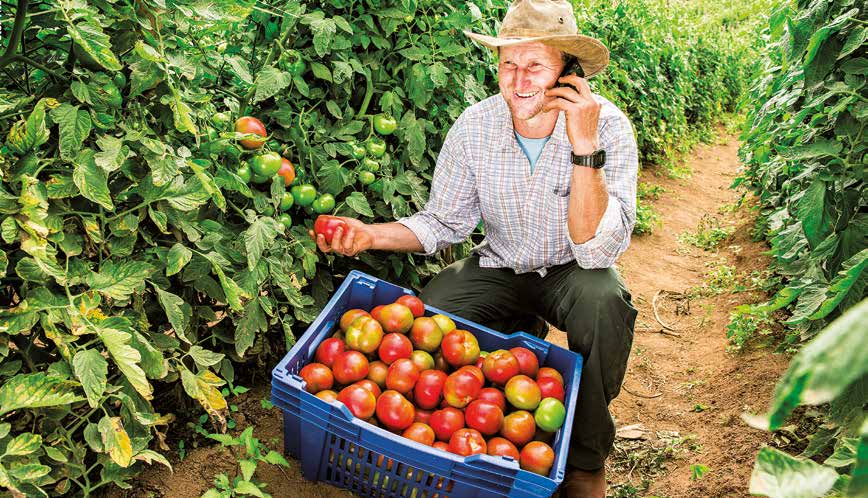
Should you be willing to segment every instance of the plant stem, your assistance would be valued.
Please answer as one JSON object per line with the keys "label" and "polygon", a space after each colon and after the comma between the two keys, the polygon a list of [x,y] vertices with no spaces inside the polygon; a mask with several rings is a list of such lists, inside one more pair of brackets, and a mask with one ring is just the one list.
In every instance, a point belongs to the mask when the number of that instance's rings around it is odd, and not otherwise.
{"label": "plant stem", "polygon": [[[269,66],[278,52],[282,52],[284,44],[288,38],[291,31],[292,30],[288,29],[289,24],[287,24],[287,28],[285,28],[279,40],[274,43],[261,67]],[[256,87],[256,83],[253,84],[239,104],[239,115],[241,116],[245,115],[248,102],[252,98],[255,93]]]}
{"label": "plant stem", "polygon": [[13,60],[25,27],[26,13],[29,2],[29,0],[18,0],[15,19],[9,43],[5,52],[1,58],[0,56],[0,68],[2,68]]}
{"label": "plant stem", "polygon": [[25,63],[41,70],[53,76],[57,79],[62,80],[66,78],[59,73],[36,61],[26,56],[22,55],[15,55],[14,59]]}
{"label": "plant stem", "polygon": [[357,116],[361,116],[366,113],[370,102],[373,95],[373,90],[372,75],[369,74],[370,70],[364,72],[366,83],[366,92],[362,103],[357,113]]}

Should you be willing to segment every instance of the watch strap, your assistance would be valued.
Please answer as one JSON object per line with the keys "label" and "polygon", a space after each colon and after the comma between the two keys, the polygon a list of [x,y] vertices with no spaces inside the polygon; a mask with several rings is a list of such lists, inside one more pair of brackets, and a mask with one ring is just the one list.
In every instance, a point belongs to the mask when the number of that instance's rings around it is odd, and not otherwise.
{"label": "watch strap", "polygon": [[595,169],[599,169],[603,167],[605,163],[606,154],[604,149],[599,149],[588,155],[577,155],[571,152],[571,161],[573,165],[593,168]]}

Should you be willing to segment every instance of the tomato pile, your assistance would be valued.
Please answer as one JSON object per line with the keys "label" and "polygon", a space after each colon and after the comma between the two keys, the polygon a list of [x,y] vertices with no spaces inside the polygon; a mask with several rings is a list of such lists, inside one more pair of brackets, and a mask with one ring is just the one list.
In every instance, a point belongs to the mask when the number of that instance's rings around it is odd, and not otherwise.
{"label": "tomato pile", "polygon": [[460,455],[484,454],[513,457],[522,469],[548,476],[556,456],[549,443],[566,418],[564,379],[556,369],[540,366],[535,353],[523,347],[487,352],[481,351],[476,337],[467,330],[457,329],[453,320],[444,315],[424,316],[424,303],[417,297],[406,295],[389,304],[379,305],[370,310],[352,309],[342,315],[335,333],[317,347],[313,361],[302,368],[299,374],[306,383],[307,391],[328,402],[336,400],[344,404],[354,416],[420,443]]}

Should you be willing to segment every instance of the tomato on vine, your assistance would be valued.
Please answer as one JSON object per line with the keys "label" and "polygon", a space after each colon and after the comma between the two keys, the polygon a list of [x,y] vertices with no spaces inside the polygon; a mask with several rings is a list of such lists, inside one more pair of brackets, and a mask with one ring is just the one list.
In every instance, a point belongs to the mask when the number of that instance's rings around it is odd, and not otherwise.
{"label": "tomato on vine", "polygon": [[253,175],[248,165],[244,164],[236,170],[236,174],[245,182],[250,182]]}
{"label": "tomato on vine", "polygon": [[252,176],[252,182],[256,184],[262,184],[271,181],[272,177],[261,175],[255,174],[255,172]]}
{"label": "tomato on vine", "polygon": [[267,153],[256,155],[249,162],[250,166],[254,174],[267,177],[272,177],[279,171],[282,165],[282,157],[275,152],[267,152]]}
{"label": "tomato on vine", "polygon": [[[267,132],[265,126],[259,119],[251,116],[244,116],[235,121],[234,130],[239,133],[260,135],[261,137],[267,137]],[[261,148],[265,142],[264,138],[262,140],[256,139],[244,139],[239,142],[247,150]]]}
{"label": "tomato on vine", "polygon": [[321,214],[331,212],[334,208],[336,203],[335,199],[331,194],[325,193],[320,196],[313,202],[312,207],[315,212]]}
{"label": "tomato on vine", "polygon": [[365,144],[367,152],[372,156],[376,158],[380,158],[385,154],[386,146],[384,142],[374,139],[368,139]]}
{"label": "tomato on vine", "polygon": [[376,178],[372,172],[368,171],[360,171],[358,177],[361,184],[367,186],[374,182]]}
{"label": "tomato on vine", "polygon": [[296,185],[291,188],[291,193],[296,204],[303,207],[310,206],[316,198],[317,192],[315,186],[308,184],[303,184],[301,185]]}
{"label": "tomato on vine", "polygon": [[286,213],[283,213],[279,215],[278,220],[286,229],[290,229],[292,226],[292,219],[290,215]]}
{"label": "tomato on vine", "polygon": [[373,123],[374,128],[378,134],[386,136],[387,135],[391,135],[397,129],[397,123],[396,119],[389,115],[383,114],[382,113],[374,116]]}
{"label": "tomato on vine", "polygon": [[361,160],[365,158],[367,153],[366,148],[354,142],[350,142],[349,144],[351,148],[351,156],[357,160]]}
{"label": "tomato on vine", "polygon": [[113,82],[115,86],[119,89],[123,89],[126,85],[127,81],[126,77],[123,72],[118,71],[113,77]]}
{"label": "tomato on vine", "polygon": [[280,60],[284,63],[284,69],[293,76],[300,76],[306,69],[306,63],[302,57],[301,53],[299,51],[290,49],[284,52]]}
{"label": "tomato on vine", "polygon": [[281,198],[280,204],[279,206],[281,211],[286,211],[290,209],[294,204],[295,200],[291,192],[284,192]]}
{"label": "tomato on vine", "polygon": [[289,186],[295,181],[296,177],[296,171],[292,163],[286,158],[282,158],[282,163],[280,168],[276,174],[284,178],[285,186]]}
{"label": "tomato on vine", "polygon": [[362,162],[361,166],[364,170],[373,172],[379,170],[380,166],[378,162],[373,159],[366,157]]}

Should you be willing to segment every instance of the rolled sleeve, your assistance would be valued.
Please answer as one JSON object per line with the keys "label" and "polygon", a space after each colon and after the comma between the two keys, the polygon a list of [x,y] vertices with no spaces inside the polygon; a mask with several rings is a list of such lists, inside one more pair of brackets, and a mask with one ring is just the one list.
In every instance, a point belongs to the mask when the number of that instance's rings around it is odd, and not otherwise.
{"label": "rolled sleeve", "polygon": [[411,216],[397,220],[397,222],[411,230],[420,242],[423,248],[423,252],[417,254],[428,256],[432,255],[438,251],[437,237],[434,228],[425,221],[424,217],[417,215]]}
{"label": "rolled sleeve", "polygon": [[587,269],[611,267],[622,253],[628,248],[636,216],[636,188],[638,169],[638,152],[634,133],[629,119],[619,111],[609,118],[600,130],[600,143],[605,150],[607,159],[604,171],[609,196],[607,207],[595,232],[595,236],[589,240],[578,244],[570,241],[572,251],[578,265]]}

